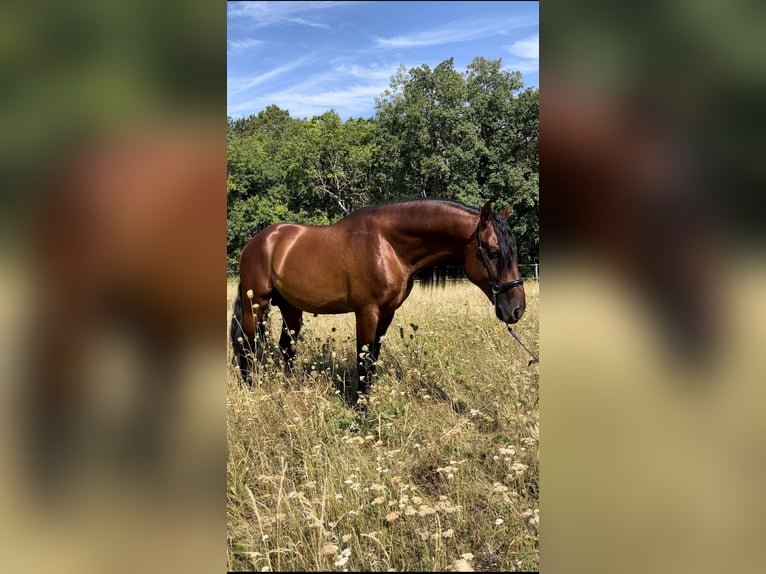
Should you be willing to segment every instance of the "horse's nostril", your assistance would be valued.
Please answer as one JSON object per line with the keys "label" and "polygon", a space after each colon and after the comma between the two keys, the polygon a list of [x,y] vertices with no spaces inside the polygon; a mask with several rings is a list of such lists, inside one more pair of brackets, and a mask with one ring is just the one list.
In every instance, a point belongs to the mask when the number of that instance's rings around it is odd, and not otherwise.
{"label": "horse's nostril", "polygon": [[521,315],[521,310],[519,306],[517,306],[513,309],[512,313],[512,317],[514,321],[514,322],[518,321]]}

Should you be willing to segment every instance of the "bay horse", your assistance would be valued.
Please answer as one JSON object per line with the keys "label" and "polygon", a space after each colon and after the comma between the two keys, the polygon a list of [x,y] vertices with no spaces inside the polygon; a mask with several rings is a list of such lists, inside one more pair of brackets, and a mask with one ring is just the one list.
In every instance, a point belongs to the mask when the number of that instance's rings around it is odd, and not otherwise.
{"label": "bay horse", "polygon": [[368,392],[384,336],[397,310],[410,294],[417,272],[442,262],[453,259],[462,265],[469,280],[479,287],[494,305],[497,318],[509,325],[515,323],[523,316],[526,304],[522,278],[519,273],[515,238],[506,221],[512,206],[497,214],[488,201],[480,211],[455,201],[426,199],[395,202],[358,209],[332,225],[316,226],[280,223],[269,226],[253,237],[242,250],[239,263],[240,279],[230,331],[235,363],[244,380],[252,384],[250,360],[262,358],[265,341],[264,317],[270,302],[281,310],[284,326],[278,343],[289,373],[297,353],[292,343],[300,332],[303,312],[318,314],[354,313],[356,318],[357,378],[344,392],[349,403],[356,404],[360,395]]}

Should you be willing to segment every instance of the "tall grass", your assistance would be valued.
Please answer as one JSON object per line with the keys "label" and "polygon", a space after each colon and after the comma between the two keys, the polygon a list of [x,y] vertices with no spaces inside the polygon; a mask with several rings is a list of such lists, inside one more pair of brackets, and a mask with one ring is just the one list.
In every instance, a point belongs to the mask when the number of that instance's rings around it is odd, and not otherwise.
{"label": "tall grass", "polygon": [[[492,306],[474,285],[463,284],[436,290],[416,288],[398,312],[385,339],[367,410],[362,415],[346,405],[339,390],[355,373],[354,315],[316,316],[304,314],[295,373],[288,377],[282,371],[279,351],[255,370],[253,388],[241,385],[236,371],[230,367],[228,381],[228,569],[264,571],[434,571],[443,570],[526,571],[538,569],[538,368],[495,317]],[[527,310],[516,330],[533,350],[537,349],[539,285],[527,282]],[[271,338],[276,341],[281,322],[277,308],[270,314]],[[229,306],[231,310],[236,283],[229,283]]]}

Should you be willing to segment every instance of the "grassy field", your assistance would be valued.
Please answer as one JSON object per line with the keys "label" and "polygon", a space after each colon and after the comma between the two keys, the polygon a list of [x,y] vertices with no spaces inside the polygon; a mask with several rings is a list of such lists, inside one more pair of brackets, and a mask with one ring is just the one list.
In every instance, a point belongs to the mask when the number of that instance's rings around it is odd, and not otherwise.
{"label": "grassy field", "polygon": [[[346,406],[338,389],[342,382],[355,375],[354,315],[314,316],[305,314],[298,350],[296,375],[285,377],[277,349],[273,360],[257,369],[252,389],[239,385],[237,372],[229,368],[227,410],[228,455],[227,476],[228,569],[263,571],[529,571],[538,570],[539,493],[538,488],[538,364],[528,366],[529,357],[494,316],[492,306],[476,287],[467,283],[441,289],[415,289],[396,315],[383,344],[377,378],[373,384],[366,413],[359,414]],[[532,280],[526,284],[527,310],[516,329],[527,345],[537,351],[539,285]],[[271,314],[271,339],[276,340],[281,316],[275,308]],[[236,283],[228,284],[231,310]]]}

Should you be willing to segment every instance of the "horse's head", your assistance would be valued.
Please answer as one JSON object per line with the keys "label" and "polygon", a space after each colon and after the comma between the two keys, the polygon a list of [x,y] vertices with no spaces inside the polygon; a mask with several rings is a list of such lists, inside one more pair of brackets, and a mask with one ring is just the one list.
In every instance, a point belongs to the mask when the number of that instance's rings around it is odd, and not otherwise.
{"label": "horse's head", "polygon": [[491,203],[487,202],[482,209],[476,230],[469,244],[464,265],[467,277],[475,284],[480,287],[494,304],[497,317],[502,321],[509,324],[516,323],[522,316],[526,307],[525,293],[518,267],[517,252],[515,238],[506,220],[512,208],[508,207],[499,214],[493,212]]}

